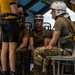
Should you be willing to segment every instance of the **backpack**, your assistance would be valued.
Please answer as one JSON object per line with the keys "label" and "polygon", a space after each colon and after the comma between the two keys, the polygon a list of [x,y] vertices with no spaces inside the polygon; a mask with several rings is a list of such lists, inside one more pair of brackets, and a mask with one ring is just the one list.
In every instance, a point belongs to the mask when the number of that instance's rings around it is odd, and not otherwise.
{"label": "backpack", "polygon": [[74,32],[74,36],[75,34],[75,24],[72,22],[74,21],[72,21],[67,18],[65,19],[68,21]]}
{"label": "backpack", "polygon": [[63,47],[61,48],[66,48],[64,47],[69,48],[73,48],[74,42],[75,29],[75,25],[72,21],[67,18],[63,17],[63,19],[65,19],[67,23],[68,21],[69,26],[68,24],[69,29],[69,33],[70,32],[67,36],[61,37],[59,42],[60,44],[58,45]]}

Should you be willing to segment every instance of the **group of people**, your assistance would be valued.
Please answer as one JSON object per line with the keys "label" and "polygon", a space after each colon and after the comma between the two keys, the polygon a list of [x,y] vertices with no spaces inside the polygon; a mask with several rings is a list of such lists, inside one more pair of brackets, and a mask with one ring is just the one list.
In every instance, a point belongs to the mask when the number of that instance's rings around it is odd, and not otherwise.
{"label": "group of people", "polygon": [[[53,35],[48,45],[46,46],[36,48],[34,52],[34,72],[35,74],[33,75],[49,75],[48,72],[48,67],[47,69],[48,65],[48,59],[47,61],[46,56],[59,55],[61,54],[63,56],[70,56],[71,55],[73,51],[74,41],[74,33],[73,29],[70,24],[67,20],[67,19],[70,20],[70,18],[67,14],[66,16],[67,13],[66,8],[67,7],[65,3],[61,1],[56,1],[52,3],[50,7],[52,9],[51,14],[52,14],[52,18],[55,20],[54,29]],[[70,73],[70,68],[65,67],[67,68],[66,73]],[[70,48],[70,52],[69,50]]]}
{"label": "group of people", "polygon": [[[42,25],[43,23],[43,16],[40,14],[35,15],[34,18],[34,29],[31,31],[28,30],[28,29],[22,21],[18,21],[18,17],[19,17],[23,20],[25,16],[24,16],[22,8],[18,8],[17,5],[17,1],[15,0],[0,0],[0,5],[2,18],[2,22],[1,26],[2,30],[2,41],[1,58],[1,62],[3,73],[3,75],[18,75],[22,75],[22,66],[24,70],[24,72],[27,68],[25,64],[29,65],[30,63],[27,64],[26,61],[30,62],[31,58],[34,64],[34,75],[48,75],[47,66],[48,66],[48,62],[46,58],[46,56],[57,55],[59,55],[59,51],[63,50],[63,54],[61,55],[71,55],[73,51],[73,47],[74,43],[73,38],[74,35],[72,27],[70,25],[66,19],[69,17],[65,17],[66,13],[67,13],[66,8],[66,4],[64,2],[60,1],[56,1],[52,3],[50,7],[52,11],[51,10],[52,18],[55,19],[54,31],[51,38],[51,34],[50,31],[45,28],[44,29]],[[9,73],[7,65],[9,64],[10,68],[10,74]],[[9,63],[8,63],[7,59],[7,55],[9,55]],[[71,52],[69,51],[68,50],[68,49],[72,50]],[[64,38],[68,36],[70,37],[66,38]],[[64,53],[65,51],[66,53],[66,54]],[[26,75],[26,72],[24,74]],[[28,72],[27,74],[28,75]]]}

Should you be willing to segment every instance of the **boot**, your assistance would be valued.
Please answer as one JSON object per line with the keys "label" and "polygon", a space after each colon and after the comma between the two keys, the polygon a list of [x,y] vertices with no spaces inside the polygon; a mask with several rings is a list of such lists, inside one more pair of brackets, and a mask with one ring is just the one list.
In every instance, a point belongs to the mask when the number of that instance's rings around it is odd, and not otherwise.
{"label": "boot", "polygon": [[16,72],[11,71],[11,75],[16,75]]}
{"label": "boot", "polygon": [[9,75],[8,71],[3,71],[3,75]]}

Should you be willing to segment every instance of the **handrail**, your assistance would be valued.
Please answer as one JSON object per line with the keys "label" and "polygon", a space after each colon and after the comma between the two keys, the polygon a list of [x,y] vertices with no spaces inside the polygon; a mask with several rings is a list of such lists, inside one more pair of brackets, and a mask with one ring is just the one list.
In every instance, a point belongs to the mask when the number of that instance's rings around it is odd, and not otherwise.
{"label": "handrail", "polygon": [[[51,24],[48,22],[44,22],[43,21],[43,27],[48,27],[48,30],[51,30]],[[44,25],[44,24],[48,24],[46,25]]]}

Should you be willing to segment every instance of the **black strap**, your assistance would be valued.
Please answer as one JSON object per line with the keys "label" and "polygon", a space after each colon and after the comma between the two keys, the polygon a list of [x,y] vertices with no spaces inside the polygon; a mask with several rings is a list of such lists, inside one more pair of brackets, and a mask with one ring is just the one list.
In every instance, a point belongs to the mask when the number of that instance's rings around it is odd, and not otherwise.
{"label": "black strap", "polygon": [[2,14],[1,17],[4,18],[10,16],[14,16],[18,17],[18,15],[17,14],[9,13],[5,13],[7,14]]}
{"label": "black strap", "polygon": [[71,27],[70,20],[67,18],[63,17],[65,20],[66,18],[66,21],[70,24],[68,25],[69,31],[70,32],[74,35],[74,31],[72,25]]}

